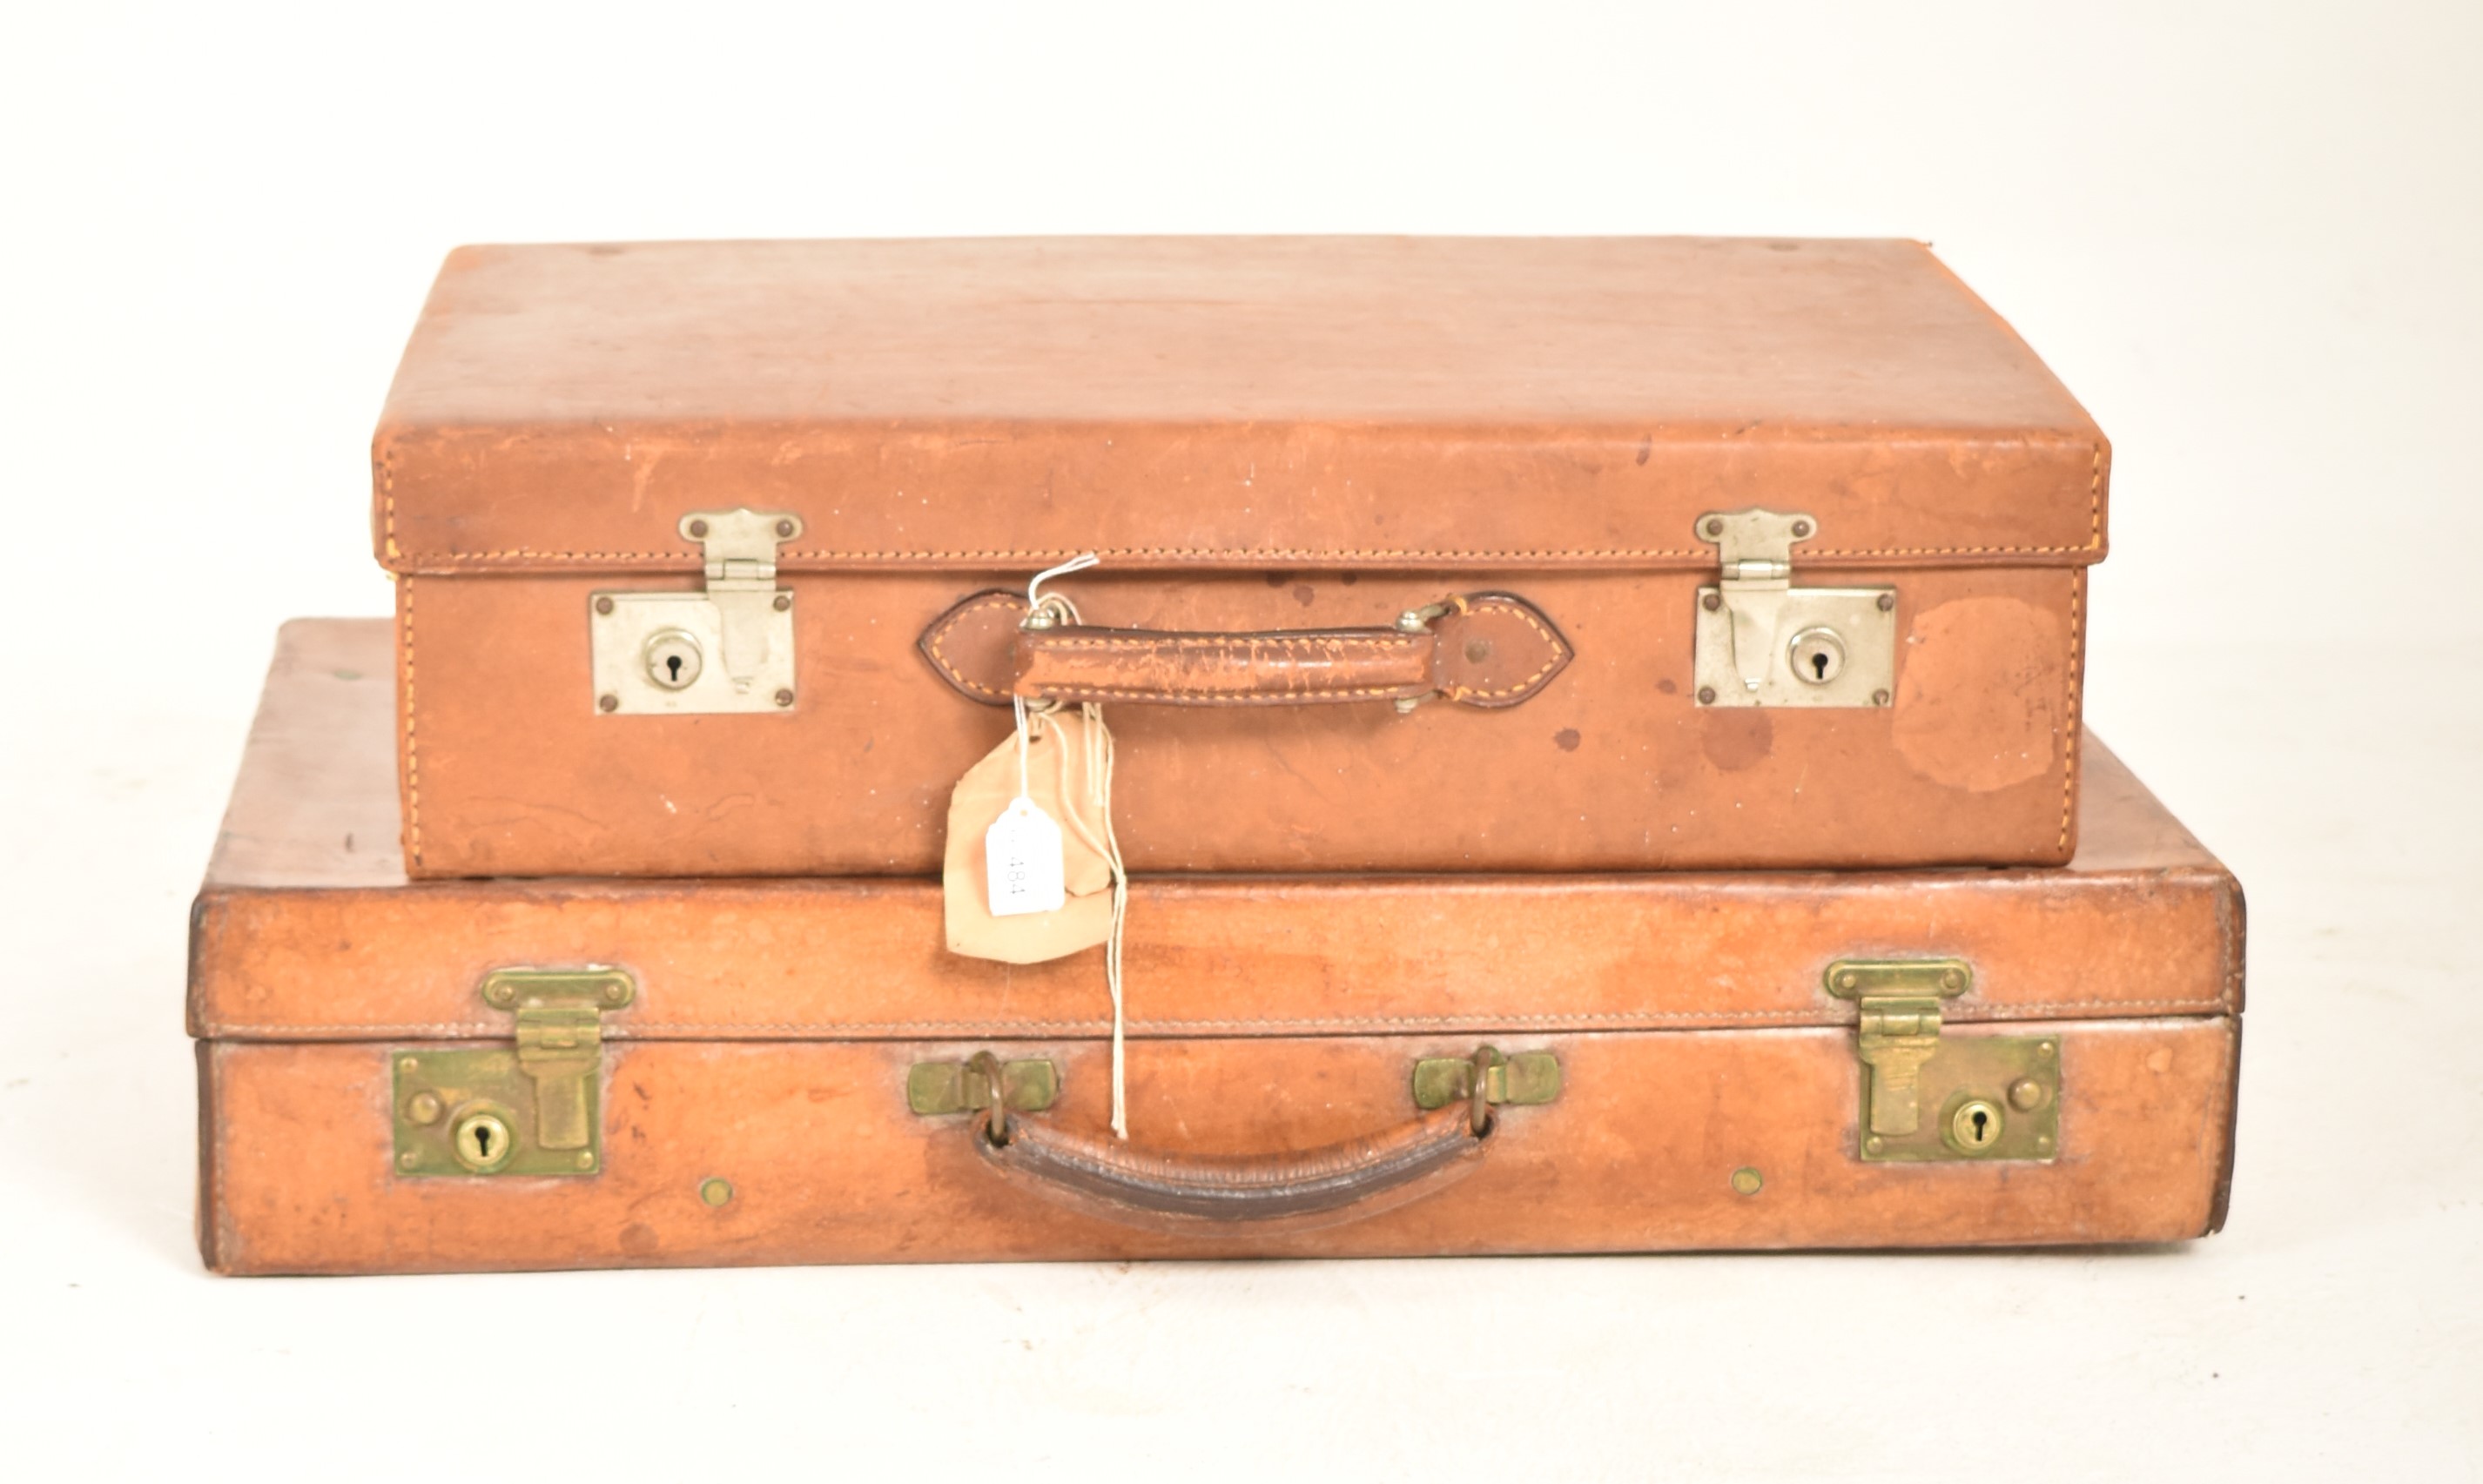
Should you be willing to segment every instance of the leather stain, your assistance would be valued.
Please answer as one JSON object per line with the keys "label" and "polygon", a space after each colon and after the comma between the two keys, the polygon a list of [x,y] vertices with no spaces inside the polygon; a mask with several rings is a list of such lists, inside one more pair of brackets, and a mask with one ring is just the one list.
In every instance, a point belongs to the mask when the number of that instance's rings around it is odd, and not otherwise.
{"label": "leather stain", "polygon": [[1989,596],[1962,598],[1935,605],[1916,616],[1907,640],[1891,728],[1894,746],[1915,773],[1946,786],[1980,794],[2050,775],[2056,765],[2065,702],[2061,663],[2066,648],[2061,618],[2021,598]]}
{"label": "leather stain", "polygon": [[1766,709],[1754,707],[1716,707],[1702,712],[1701,749],[1708,761],[1724,773],[1738,772],[1755,766],[1769,757],[1773,744],[1773,723]]}

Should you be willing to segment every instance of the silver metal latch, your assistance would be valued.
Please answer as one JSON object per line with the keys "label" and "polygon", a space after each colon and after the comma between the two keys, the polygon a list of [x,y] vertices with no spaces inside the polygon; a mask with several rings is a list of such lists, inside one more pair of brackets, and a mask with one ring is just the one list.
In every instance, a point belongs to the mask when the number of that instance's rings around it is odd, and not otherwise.
{"label": "silver metal latch", "polygon": [[796,699],[793,632],[793,594],[777,586],[778,544],[802,534],[802,521],[791,514],[737,511],[690,513],[681,518],[680,532],[704,549],[704,592],[596,592],[589,598],[594,705],[603,714],[699,714],[790,710]]}
{"label": "silver metal latch", "polygon": [[1700,705],[1854,707],[1885,706],[1893,700],[1897,596],[1894,588],[1825,588],[1793,586],[1793,547],[1818,531],[1813,517],[1755,509],[1702,515],[1695,525],[1698,538],[1719,547],[1719,582],[1699,590],[1694,660],[1695,697]]}

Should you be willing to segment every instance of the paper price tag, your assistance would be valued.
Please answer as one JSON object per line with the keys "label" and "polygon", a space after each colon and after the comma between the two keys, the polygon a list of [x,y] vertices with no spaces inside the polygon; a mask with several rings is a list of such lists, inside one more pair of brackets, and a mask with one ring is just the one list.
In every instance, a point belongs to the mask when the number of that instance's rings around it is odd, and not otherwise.
{"label": "paper price tag", "polygon": [[989,910],[995,917],[1060,911],[1065,901],[1063,838],[1058,825],[1026,795],[1016,796],[985,834]]}

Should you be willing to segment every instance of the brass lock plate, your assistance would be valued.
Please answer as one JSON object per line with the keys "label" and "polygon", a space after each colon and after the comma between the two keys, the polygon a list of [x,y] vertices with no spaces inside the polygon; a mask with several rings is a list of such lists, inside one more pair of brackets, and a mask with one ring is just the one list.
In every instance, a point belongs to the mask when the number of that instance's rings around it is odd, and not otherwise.
{"label": "brass lock plate", "polygon": [[396,1173],[402,1177],[571,1176],[595,1173],[601,1162],[600,1077],[582,1078],[588,1143],[579,1149],[547,1149],[540,1138],[537,1080],[521,1068],[515,1047],[483,1049],[402,1050],[393,1052],[394,1160]]}
{"label": "brass lock plate", "polygon": [[597,1173],[601,1163],[602,1015],[630,1006],[636,994],[634,978],[622,968],[597,967],[580,968],[502,968],[486,975],[478,994],[487,1008],[510,1015],[513,1045],[504,1047],[391,1050],[393,1168],[404,1177],[579,1176]]}
{"label": "brass lock plate", "polygon": [[1865,1162],[1978,1161],[2048,1161],[2057,1157],[2059,1146],[2060,1043],[2057,1037],[1962,1035],[1952,1031],[1939,1037],[1936,1051],[1916,1071],[1916,1098],[1921,1116],[1910,1133],[1870,1133],[1873,1068],[1863,1065],[1858,1123],[1860,1155]]}

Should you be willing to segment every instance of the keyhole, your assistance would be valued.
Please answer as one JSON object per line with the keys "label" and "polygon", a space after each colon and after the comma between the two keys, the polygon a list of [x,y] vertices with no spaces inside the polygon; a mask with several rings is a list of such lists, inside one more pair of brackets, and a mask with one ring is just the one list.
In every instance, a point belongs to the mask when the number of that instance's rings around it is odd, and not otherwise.
{"label": "keyhole", "polygon": [[1979,1153],[1994,1148],[2003,1131],[2003,1116],[1998,1104],[1977,1097],[1958,1105],[1949,1122],[1947,1136],[1951,1146],[1963,1153]]}
{"label": "keyhole", "polygon": [[452,1132],[452,1149],[457,1161],[473,1174],[491,1174],[507,1164],[514,1153],[513,1137],[503,1117],[493,1111],[475,1111],[457,1121]]}
{"label": "keyhole", "polygon": [[651,635],[644,646],[643,659],[648,678],[654,686],[669,691],[681,691],[693,685],[700,679],[703,663],[703,653],[697,639],[686,630],[667,627]]}
{"label": "keyhole", "polygon": [[1807,685],[1824,686],[1833,682],[1841,673],[1846,657],[1844,644],[1833,630],[1823,625],[1813,625],[1797,634],[1788,648],[1788,658],[1793,678]]}

